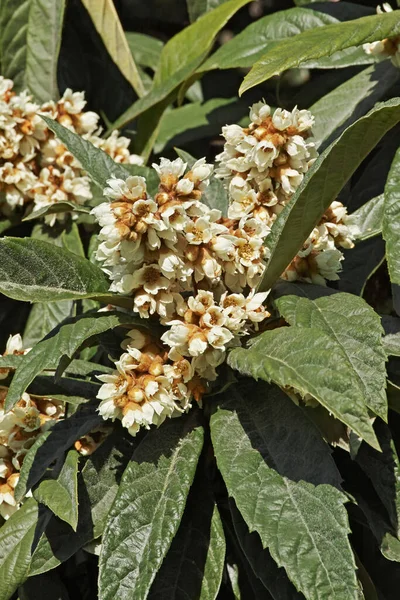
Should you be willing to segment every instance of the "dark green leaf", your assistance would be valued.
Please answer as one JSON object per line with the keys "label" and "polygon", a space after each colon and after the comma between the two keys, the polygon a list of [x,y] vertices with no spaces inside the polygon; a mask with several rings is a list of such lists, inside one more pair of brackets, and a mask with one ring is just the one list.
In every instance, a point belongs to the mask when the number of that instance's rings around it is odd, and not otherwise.
{"label": "dark green leaf", "polygon": [[67,523],[76,531],[78,520],[78,482],[77,477],[79,456],[78,452],[74,450],[70,450],[67,455],[63,466],[57,479],[53,480],[49,479],[42,481],[34,493],[36,501],[47,506],[54,514]]}
{"label": "dark green leaf", "polygon": [[148,596],[149,600],[177,600],[184,597],[202,600],[216,600],[222,577],[225,555],[225,537],[219,513],[210,487],[210,483],[202,472],[198,472],[190,492],[183,517],[169,550],[154,581]]}
{"label": "dark green leaf", "polygon": [[345,130],[343,134],[329,146],[311,167],[297,191],[276,220],[267,239],[267,243],[271,251],[271,257],[259,290],[267,290],[281,274],[301,247],[307,237],[329,206],[334,201],[345,184],[363,160],[385,134],[389,130],[400,120],[400,99],[395,99],[384,103],[380,103],[365,116]]}
{"label": "dark green leaf", "polygon": [[323,96],[320,100],[309,108],[315,118],[315,124],[313,128],[313,135],[318,146],[325,148],[328,142],[337,137],[347,127],[370,110],[376,102],[382,100],[399,76],[399,70],[394,67],[389,60],[379,64],[371,66],[338,86],[331,92]]}
{"label": "dark green leaf", "polygon": [[[202,72],[215,69],[250,68],[267,53],[271,52],[281,42],[280,46],[284,45],[286,49],[291,47],[292,38],[310,30],[338,23],[337,19],[329,15],[315,10],[300,8],[293,8],[277,12],[263,17],[250,25],[228,42],[220,47],[197,71]],[[311,56],[301,66],[312,68],[322,68],[343,67],[355,64],[366,64],[372,62],[371,58],[361,49],[352,48],[346,51],[337,54],[331,53],[328,59]]]}
{"label": "dark green leaf", "polygon": [[58,98],[57,77],[57,64],[60,47],[65,5],[65,0],[10,0],[2,0],[0,8],[0,23],[1,71],[2,75],[14,80],[16,91],[28,89],[38,101],[43,102]]}
{"label": "dark green leaf", "polygon": [[8,520],[0,529],[0,600],[10,600],[18,586],[24,582],[28,575],[28,570],[31,557],[31,550],[38,519],[38,506],[35,500],[32,498],[26,501],[22,507],[11,516]]}
{"label": "dark green leaf", "polygon": [[[333,597],[337,600],[355,600],[359,597],[353,555],[346,535],[350,532],[345,507],[346,497],[336,486],[337,476],[328,447],[320,440],[320,455],[329,467],[328,473],[316,459],[314,441],[316,434],[313,426],[306,421],[288,420],[281,416],[280,409],[285,410],[284,394],[269,388],[273,396],[268,395],[268,388],[250,396],[244,387],[245,398],[235,388],[219,405],[211,419],[211,435],[218,465],[228,489],[251,532],[256,531],[278,565],[283,566],[296,587],[310,600]],[[297,408],[299,420],[302,412]]]}
{"label": "dark green leaf", "polygon": [[64,201],[66,202],[60,202],[43,207],[37,210],[32,212],[22,220],[25,221],[30,221],[35,219],[46,215],[59,214],[69,212],[82,213],[88,213],[89,209],[83,206],[80,206],[71,202]]}
{"label": "dark green leaf", "polygon": [[309,394],[332,413],[337,418],[342,421],[375,448],[380,449],[370,420],[364,398],[353,370],[338,342],[325,332],[315,328],[284,327],[265,332],[255,338],[248,349],[238,348],[231,351],[228,357],[228,365],[246,375],[274,382],[283,387],[288,386],[298,391],[302,396]]}
{"label": "dark green leaf", "polygon": [[191,416],[167,421],[158,429],[151,430],[134,452],[131,461],[125,470],[117,496],[110,511],[104,535],[99,564],[100,568],[99,583],[99,599],[104,600],[113,599],[117,597],[121,600],[140,600],[146,598],[156,573],[164,558],[175,534],[182,516],[203,443],[203,429],[197,425]]}
{"label": "dark green leaf", "polygon": [[298,327],[315,328],[325,332],[340,346],[342,353],[346,358],[349,369],[353,371],[353,378],[358,384],[367,406],[385,421],[387,421],[386,376],[386,370],[385,366],[386,356],[382,341],[383,330],[379,316],[363,299],[351,294],[339,293],[313,300],[294,296],[284,296],[276,301],[280,313],[290,325]]}
{"label": "dark green leaf", "polygon": [[107,154],[102,150],[95,147],[92,143],[61,125],[56,121],[42,115],[48,126],[80,163],[84,169],[95,183],[102,189],[105,189],[107,180],[114,176],[125,180],[129,175],[129,171],[122,165],[116,162]]}
{"label": "dark green leaf", "polygon": [[56,368],[61,360],[64,359],[64,370],[71,361],[74,354],[84,342],[101,333],[125,323],[138,322],[136,317],[123,313],[109,313],[85,314],[72,320],[73,322],[63,324],[59,329],[54,331],[45,339],[34,347],[22,360],[16,371],[6,399],[6,410],[10,410],[19,399],[28,386],[39,373],[45,369]]}
{"label": "dark green leaf", "polygon": [[35,441],[24,458],[19,480],[15,490],[15,496],[18,501],[24,497],[27,492],[38,482],[46,471],[46,469],[68,449],[73,445],[75,441],[93,429],[99,426],[104,422],[101,416],[94,411],[93,406],[84,405],[69,418],[57,422],[47,431],[41,434]]}
{"label": "dark green leaf", "polygon": [[386,254],[391,282],[395,284],[400,284],[400,260],[399,256],[400,250],[400,212],[399,208],[400,202],[400,149],[397,151],[391,166],[385,187],[384,198],[384,208],[382,230],[386,245]]}
{"label": "dark green leaf", "polygon": [[186,0],[190,21],[192,22],[196,21],[199,17],[220,5],[228,0]]}
{"label": "dark green leaf", "polygon": [[65,300],[107,295],[109,285],[105,276],[99,268],[88,260],[66,250],[40,240],[29,238],[8,238],[0,239],[0,291],[7,296],[17,300],[36,302],[45,302],[57,300]]}
{"label": "dark green leaf", "polygon": [[313,30],[303,32],[291,39],[289,44],[284,40],[278,43],[265,54],[252,68],[244,80],[239,90],[240,94],[287,69],[296,67],[311,60],[319,59],[331,55],[335,52],[366,43],[398,35],[400,30],[399,12],[393,12],[364,17],[356,20],[319,27]]}
{"label": "dark green leaf", "polygon": [[59,302],[41,303],[34,304],[31,309],[28,320],[25,327],[23,339],[25,349],[31,347],[42,339],[60,323],[71,315],[73,310],[73,300],[64,300]]}

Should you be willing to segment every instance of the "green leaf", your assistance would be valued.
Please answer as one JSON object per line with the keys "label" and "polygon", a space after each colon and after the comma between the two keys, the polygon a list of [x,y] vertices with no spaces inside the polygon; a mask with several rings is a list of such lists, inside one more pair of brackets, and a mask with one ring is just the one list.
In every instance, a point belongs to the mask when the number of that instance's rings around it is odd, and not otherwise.
{"label": "green leaf", "polygon": [[143,96],[146,93],[144,87],[126,38],[114,4],[113,0],[81,0],[89,14],[95,27],[103,42],[110,56],[121,72],[136,92],[139,97]]}
{"label": "green leaf", "polygon": [[65,523],[53,516],[40,540],[32,558],[30,569],[30,576],[45,572],[56,567],[60,563],[65,561],[78,551],[84,545],[102,534],[108,513],[117,493],[121,476],[138,443],[137,439],[125,435],[118,427],[86,461],[84,468],[78,478],[78,489],[79,511],[78,525],[76,533]]}
{"label": "green leaf", "polygon": [[328,141],[340,134],[347,127],[370,110],[378,102],[383,98],[399,77],[399,70],[392,65],[390,61],[384,61],[379,64],[371,66],[349,79],[316,102],[310,109],[315,118],[315,124],[313,128],[313,136],[318,146],[326,147]]}
{"label": "green leaf", "polygon": [[[300,8],[293,8],[281,11],[265,16],[248,26],[231,40],[224,44],[196,71],[200,73],[215,69],[250,68],[267,53],[271,52],[279,45],[286,48],[290,47],[293,38],[304,32],[329,25],[338,24],[338,20],[330,15],[315,10]],[[367,64],[374,61],[361,49],[352,48],[341,53],[329,55],[329,59],[320,59],[313,56],[300,66],[309,68],[321,68],[344,67],[356,64]]]}
{"label": "green leaf", "polygon": [[40,341],[62,321],[72,315],[73,307],[73,300],[62,300],[64,301],[45,303],[37,303],[32,306],[25,328],[23,338],[24,347],[28,348],[33,346]]}
{"label": "green leaf", "polygon": [[385,363],[386,357],[382,341],[383,330],[379,316],[363,299],[351,294],[339,293],[313,300],[291,295],[281,297],[276,303],[281,314],[290,325],[302,328],[312,328],[319,329],[329,335],[333,341],[336,341],[347,363],[349,370],[353,372],[353,378],[358,384],[366,405],[378,416],[387,422],[386,373]]}
{"label": "green leaf", "polygon": [[[135,316],[123,313],[110,312],[104,313],[84,314],[65,323],[40,342],[27,354],[23,356],[10,385],[6,400],[6,410],[10,410],[20,398],[22,394],[37,375],[45,369],[56,368],[62,362],[64,370],[71,361],[75,353],[83,343],[102,333],[125,323],[140,323]],[[62,370],[58,367],[58,375],[61,376]]]}
{"label": "green leaf", "polygon": [[315,162],[305,176],[302,183],[292,198],[277,218],[267,239],[267,244],[271,251],[271,256],[260,287],[261,292],[267,290],[282,273],[301,247],[304,241],[348,180],[364,159],[384,135],[388,131],[400,120],[400,99],[394,99],[387,102],[378,104],[366,115],[347,128],[339,138],[333,142]]}
{"label": "green leaf", "polygon": [[227,1],[228,0],[186,0],[190,21],[192,22],[196,21],[199,17]]}
{"label": "green leaf", "polygon": [[204,103],[196,102],[185,105],[165,112],[161,120],[160,128],[155,146],[155,152],[160,153],[174,138],[179,137],[179,143],[185,144],[189,141],[206,137],[220,131],[222,126],[226,123],[229,118],[226,114],[226,107],[236,106],[238,102],[237,98],[213,98]]}
{"label": "green leaf", "polygon": [[47,506],[54,514],[67,523],[76,531],[78,520],[78,482],[77,477],[78,469],[79,455],[76,450],[70,450],[67,455],[63,466],[57,479],[53,480],[50,479],[42,481],[34,493],[36,501]]}
{"label": "green leaf", "polygon": [[58,421],[48,430],[42,433],[35,441],[24,458],[19,480],[15,490],[15,498],[19,502],[26,494],[42,477],[48,467],[76,442],[75,441],[93,429],[99,426],[104,422],[101,416],[93,410],[93,406],[83,405],[72,415],[66,419]]}
{"label": "green leaf", "polygon": [[390,171],[386,182],[384,194],[384,208],[382,230],[386,245],[386,254],[391,283],[400,284],[400,208],[400,149],[399,147],[391,165]]}
{"label": "green leaf", "polygon": [[248,349],[240,348],[232,350],[228,357],[228,364],[243,374],[268,381],[272,381],[283,387],[288,386],[298,391],[301,395],[310,394],[337,418],[342,421],[375,448],[379,448],[368,414],[365,401],[354,373],[339,344],[329,335],[319,329],[311,328],[284,327],[262,333],[256,338]]}
{"label": "green leaf", "polygon": [[105,529],[99,563],[99,600],[110,600],[117,597],[121,600],[141,600],[147,597],[151,585],[173,539],[184,511],[187,497],[192,482],[203,443],[203,429],[195,423],[192,415],[167,421],[158,429],[152,429],[145,437],[133,454],[132,458],[123,475],[118,493],[109,514],[108,521]]}
{"label": "green leaf", "polygon": [[391,356],[400,356],[400,332],[396,332],[398,333],[389,334],[383,337],[383,346],[387,354]]}
{"label": "green leaf", "polygon": [[46,302],[73,299],[79,299],[103,295],[107,295],[109,284],[101,269],[86,259],[66,250],[49,243],[30,238],[15,238],[9,237],[0,239],[0,291],[7,296],[17,300],[36,302]]}
{"label": "green leaf", "polygon": [[124,32],[131,52],[136,63],[143,67],[149,67],[155,72],[158,66],[162,49],[164,45],[162,41],[151,36],[135,32]]}
{"label": "green leaf", "polygon": [[114,176],[125,180],[129,175],[129,171],[122,165],[116,162],[107,154],[102,150],[95,147],[92,143],[46,116],[41,115],[51,130],[81,164],[83,168],[95,183],[103,190],[106,186],[107,180]]}
{"label": "green leaf", "polygon": [[219,513],[209,483],[201,466],[189,494],[184,514],[178,530],[150,590],[148,600],[177,600],[183,597],[201,600],[215,600],[218,594],[223,572],[225,553],[225,537]]}
{"label": "green leaf", "polygon": [[167,103],[176,95],[180,84],[189,78],[200,64],[213,44],[214,39],[219,31],[236,12],[251,0],[230,0],[201,17],[194,23],[184,29],[168,41],[161,53],[160,62],[155,75],[153,88],[147,95],[136,102],[114,123],[113,128],[121,128],[135,118],[149,109],[164,101],[171,96]]}
{"label": "green leaf", "polygon": [[53,1],[55,0],[2,0],[0,8],[0,25],[1,37],[0,41],[1,71],[3,76],[14,80],[15,91],[21,91],[27,88],[39,102],[45,102],[51,99],[55,100],[59,97],[57,83],[57,66],[60,47],[65,5],[65,0]]}
{"label": "green leaf", "polygon": [[31,557],[31,549],[38,520],[38,506],[35,500],[32,498],[27,500],[19,510],[14,513],[0,529],[0,600],[10,600],[19,585],[23,583],[28,575],[28,570]]}
{"label": "green leaf", "polygon": [[240,95],[249,89],[278,74],[287,69],[296,67],[308,61],[318,59],[329,56],[338,51],[389,37],[394,37],[400,33],[399,12],[394,12],[368,16],[342,23],[333,24],[303,32],[291,39],[289,43],[284,40],[278,43],[265,54],[252,68],[245,78],[239,90]]}
{"label": "green leaf", "polygon": [[356,228],[357,232],[355,236],[357,240],[365,240],[380,234],[382,231],[382,225],[384,209],[384,194],[383,194],[371,199],[348,217],[346,224]]}
{"label": "green leaf", "polygon": [[[251,532],[256,531],[278,565],[284,567],[290,579],[308,600],[331,598],[338,600],[354,600],[359,597],[353,556],[347,535],[350,531],[344,506],[347,497],[336,487],[337,475],[328,447],[320,440],[321,455],[331,471],[327,473],[316,458],[314,445],[308,442],[316,436],[313,426],[305,420],[300,424],[297,419],[287,420],[281,414],[291,402],[278,390],[264,387],[252,395],[243,387],[243,395],[236,389],[229,392],[211,417],[211,435],[218,466],[228,489]],[[302,412],[297,409],[298,419]]]}
{"label": "green leaf", "polygon": [[234,529],[241,548],[249,563],[254,573],[263,583],[265,587],[271,594],[272,600],[302,600],[304,597],[297,592],[282,568],[278,568],[268,549],[264,549],[259,535],[255,532],[250,533],[248,528],[245,522],[232,499],[230,499],[229,503]]}
{"label": "green leaf", "polygon": [[369,478],[375,490],[386,509],[394,532],[396,536],[400,536],[400,463],[394,442],[389,427],[385,424],[378,421],[376,428],[377,436],[381,446],[382,451],[378,452],[365,444],[362,444],[356,458],[357,462]]}
{"label": "green leaf", "polygon": [[45,206],[37,210],[32,212],[21,220],[25,221],[30,221],[48,215],[65,213],[69,212],[80,213],[89,213],[89,209],[72,202],[64,201],[65,202],[60,202],[47,206]]}

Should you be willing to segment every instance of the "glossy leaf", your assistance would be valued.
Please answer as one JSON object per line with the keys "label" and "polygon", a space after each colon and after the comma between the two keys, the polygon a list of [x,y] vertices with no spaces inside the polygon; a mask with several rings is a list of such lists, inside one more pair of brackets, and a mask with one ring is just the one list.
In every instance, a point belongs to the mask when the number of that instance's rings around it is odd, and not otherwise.
{"label": "glossy leaf", "polygon": [[203,60],[211,46],[217,33],[236,12],[251,0],[228,0],[227,2],[201,17],[194,23],[184,29],[168,41],[162,51],[158,68],[154,80],[154,86],[149,93],[134,104],[114,123],[113,128],[120,128],[149,109],[166,100],[171,95],[171,99],[177,92],[179,85],[189,78]]}
{"label": "glossy leaf", "polygon": [[97,295],[107,295],[109,284],[101,269],[88,260],[66,250],[40,240],[29,238],[16,238],[8,237],[0,240],[0,291],[7,296],[17,300],[36,302],[45,302],[93,297]]}
{"label": "glossy leaf", "polygon": [[297,191],[276,220],[267,239],[267,244],[271,251],[271,257],[260,287],[262,291],[269,289],[291,261],[331,203],[336,199],[340,191],[363,160],[385,134],[389,130],[400,120],[400,99],[394,99],[384,103],[377,104],[375,108],[344,131],[342,135],[330,145],[311,167]]}
{"label": "glossy leaf", "polygon": [[363,299],[351,294],[339,293],[313,300],[291,295],[280,298],[276,303],[281,314],[290,325],[302,328],[315,328],[325,332],[340,346],[342,353],[346,358],[349,369],[353,371],[353,377],[357,381],[366,404],[371,410],[387,422],[386,375],[385,365],[386,357],[382,341],[383,329],[378,315]]}
{"label": "glossy leaf", "polygon": [[192,22],[196,21],[199,17],[220,5],[228,0],[186,0],[190,21]]}
{"label": "glossy leaf", "polygon": [[95,27],[103,42],[110,56],[121,72],[136,92],[140,98],[145,92],[142,80],[139,73],[131,52],[115,7],[113,0],[81,0],[89,14]]}
{"label": "glossy leaf", "polygon": [[24,582],[28,575],[28,570],[31,557],[31,550],[38,519],[38,506],[35,500],[32,498],[26,501],[22,507],[11,516],[8,520],[0,529],[0,600],[8,600],[12,597],[18,586]]}
{"label": "glossy leaf", "polygon": [[325,148],[328,142],[340,135],[344,129],[368,112],[374,106],[376,102],[382,100],[388,91],[399,77],[399,71],[388,60],[381,63],[367,68],[337,87],[331,92],[325,95],[309,108],[315,118],[315,124],[313,128],[313,136],[318,147]]}
{"label": "glossy leaf", "polygon": [[65,5],[65,0],[10,0],[2,0],[0,11],[0,22],[1,72],[3,76],[14,80],[16,91],[29,90],[39,102],[45,102],[49,100],[58,98],[57,75],[57,66],[60,47]]}
{"label": "glossy leaf", "polygon": [[148,598],[152,600],[177,600],[183,597],[194,598],[201,600],[215,600],[218,594],[223,572],[225,555],[225,537],[219,513],[210,487],[210,483],[204,473],[199,472],[190,491],[182,521],[152,586]]}
{"label": "glossy leaf", "polygon": [[[197,71],[202,72],[215,69],[250,68],[267,53],[271,52],[280,41],[286,48],[290,46],[293,37],[310,30],[338,23],[338,19],[324,13],[309,9],[301,8],[293,8],[277,12],[263,17],[248,26],[231,40],[221,46]],[[342,53],[334,54],[327,59],[321,59],[312,57],[300,66],[312,68],[322,68],[343,67],[355,64],[367,64],[371,62],[371,57],[367,56],[361,49],[352,48]]]}
{"label": "glossy leaf", "polygon": [[[60,328],[55,330],[23,357],[10,385],[6,400],[6,409],[10,410],[19,399],[28,386],[39,373],[45,369],[59,367],[59,363],[63,358],[63,371],[71,360],[75,353],[83,343],[102,333],[125,323],[138,323],[137,317],[124,313],[111,312],[92,314],[88,313],[63,324]],[[58,375],[61,376],[62,370],[58,368]]]}
{"label": "glossy leaf", "polygon": [[116,162],[107,154],[102,150],[95,147],[92,143],[53,120],[48,117],[42,116],[48,126],[80,163],[84,169],[95,183],[103,190],[106,186],[107,180],[114,176],[125,180],[129,175],[129,171],[122,165]]}
{"label": "glossy leaf", "polygon": [[303,396],[308,393],[332,413],[337,418],[342,421],[375,448],[379,448],[368,414],[364,398],[353,370],[350,366],[339,344],[329,335],[319,329],[311,328],[284,327],[263,333],[253,340],[249,348],[238,348],[231,351],[228,357],[228,364],[243,374],[259,379],[276,382],[279,386],[294,388]]}
{"label": "glossy leaf", "polygon": [[399,172],[400,168],[400,149],[397,151],[391,166],[385,187],[384,196],[384,209],[382,231],[386,244],[386,254],[391,282],[395,284],[400,284],[400,207],[400,176]]}
{"label": "glossy leaf", "polygon": [[108,600],[117,597],[121,600],[140,600],[146,598],[156,573],[164,558],[176,532],[184,510],[189,489],[192,483],[203,442],[203,429],[195,424],[192,413],[188,418],[182,417],[165,422],[160,428],[151,430],[134,452],[131,461],[125,470],[118,493],[109,514],[103,538],[102,550],[100,555],[99,594],[100,600]]}
{"label": "glossy leaf", "polygon": [[[218,465],[228,489],[251,532],[256,531],[260,537],[264,548],[268,548],[278,566],[283,566],[295,586],[310,600],[332,597],[338,600],[358,599],[354,560],[347,535],[350,531],[344,506],[347,497],[336,487],[337,476],[335,467],[327,472],[315,458],[315,444],[306,445],[315,435],[314,428],[307,420],[285,419],[279,413],[292,403],[279,391],[263,387],[257,395],[253,393],[251,403],[235,389],[221,401],[211,419],[211,435]],[[329,448],[320,440],[321,456],[326,464],[331,462]]]}
{"label": "glossy leaf", "polygon": [[78,520],[78,482],[77,477],[79,456],[78,452],[74,450],[70,450],[67,455],[63,466],[57,479],[49,479],[42,481],[34,493],[34,496],[37,501],[47,506],[54,514],[67,523],[76,531]]}
{"label": "glossy leaf", "polygon": [[379,196],[373,198],[349,216],[347,220],[347,225],[355,228],[355,238],[358,240],[365,240],[380,234],[382,231],[382,225],[384,209],[384,195],[382,194]]}
{"label": "glossy leaf", "polygon": [[252,68],[245,78],[239,90],[240,94],[287,69],[297,67],[301,64],[311,60],[319,59],[331,55],[335,52],[367,43],[398,35],[400,31],[399,13],[394,10],[393,12],[363,17],[355,20],[320,27],[310,31],[306,31],[291,39],[290,43],[283,41],[279,42],[264,55]]}

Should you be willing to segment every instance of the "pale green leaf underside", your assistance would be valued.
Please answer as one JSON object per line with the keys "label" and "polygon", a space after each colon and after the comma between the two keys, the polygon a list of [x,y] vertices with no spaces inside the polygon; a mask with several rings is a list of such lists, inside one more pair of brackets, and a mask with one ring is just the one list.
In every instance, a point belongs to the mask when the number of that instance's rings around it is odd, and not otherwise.
{"label": "pale green leaf underside", "polygon": [[107,294],[109,285],[105,276],[99,268],[88,260],[69,251],[38,239],[26,238],[14,238],[8,237],[0,240],[0,291],[7,296],[17,300],[36,302],[45,302],[92,297],[97,295],[101,296]]}
{"label": "pale green leaf underside", "polygon": [[140,97],[144,95],[145,91],[142,81],[126,38],[114,4],[113,0],[81,0],[89,14],[97,31],[101,38],[110,56],[121,72],[139,96]]}
{"label": "pale green leaf underside", "polygon": [[58,98],[57,76],[57,63],[60,46],[65,4],[65,0],[2,0],[0,8],[1,44],[1,72],[3,76],[13,79],[17,92],[27,88],[39,102],[44,102]]}
{"label": "pale green leaf underside", "polygon": [[58,517],[69,524],[76,531],[78,520],[78,483],[77,478],[79,455],[74,449],[68,452],[65,462],[57,479],[58,480],[48,480],[42,481],[34,493],[34,496],[37,501],[47,506]]}
{"label": "pale green leaf underside", "polygon": [[[284,566],[289,577],[308,600],[319,600],[327,598],[338,600],[358,599],[354,560],[347,537],[349,530],[346,511],[343,504],[346,500],[344,494],[335,487],[326,483],[318,485],[288,477],[279,459],[283,457],[283,446],[273,447],[263,428],[268,419],[263,407],[264,398],[252,398],[251,404],[235,390],[229,395],[231,399],[223,400],[211,419],[211,435],[218,465],[228,489],[251,532],[256,530],[260,537],[264,548],[268,547],[272,556],[279,566]],[[306,461],[307,446],[299,449],[302,461]],[[283,440],[290,444],[289,432]],[[278,459],[278,466],[274,462],[275,454]]]}
{"label": "pale green leaf underside", "polygon": [[301,33],[288,42],[284,41],[278,43],[257,62],[246,76],[239,90],[240,94],[287,69],[296,67],[310,60],[317,59],[331,55],[335,52],[366,43],[398,35],[400,31],[399,11],[364,17],[351,21],[329,25]]}
{"label": "pale green leaf underside", "polygon": [[258,336],[248,349],[238,348],[231,351],[228,357],[228,364],[233,368],[256,379],[272,381],[283,387],[292,387],[302,395],[309,394],[316,399],[336,417],[342,421],[375,448],[379,448],[368,414],[364,398],[350,366],[338,343],[320,329],[312,328],[303,329],[295,327],[288,327],[265,332]]}
{"label": "pale green leaf underside", "polygon": [[297,191],[276,220],[266,241],[272,254],[259,290],[263,291],[268,290],[283,272],[326,210],[337,197],[344,185],[364,159],[385,134],[400,120],[400,99],[396,98],[387,102],[378,104],[366,115],[347,128],[340,137],[330,145],[311,167]]}
{"label": "pale green leaf underside", "polygon": [[384,207],[382,231],[386,244],[386,254],[391,282],[395,284],[400,284],[400,149],[398,149],[392,163],[385,187],[384,194]]}
{"label": "pale green leaf underside", "polygon": [[160,428],[151,430],[135,451],[123,475],[118,493],[108,517],[100,558],[99,593],[99,600],[144,600],[147,596],[151,585],[176,532],[183,513],[190,486],[192,482],[203,443],[203,429],[199,427],[188,427],[190,416],[167,421]]}
{"label": "pale green leaf underside", "polygon": [[384,208],[384,194],[374,197],[349,216],[346,224],[355,228],[355,238],[358,240],[365,240],[380,234],[382,231],[382,227]]}
{"label": "pale green leaf underside", "polygon": [[296,296],[285,296],[277,300],[277,305],[281,314],[290,325],[302,328],[315,328],[325,332],[339,345],[355,380],[358,384],[366,404],[371,410],[385,421],[387,421],[386,374],[385,362],[386,356],[382,341],[383,329],[379,317],[371,307],[360,297],[345,293],[339,293],[313,300]]}

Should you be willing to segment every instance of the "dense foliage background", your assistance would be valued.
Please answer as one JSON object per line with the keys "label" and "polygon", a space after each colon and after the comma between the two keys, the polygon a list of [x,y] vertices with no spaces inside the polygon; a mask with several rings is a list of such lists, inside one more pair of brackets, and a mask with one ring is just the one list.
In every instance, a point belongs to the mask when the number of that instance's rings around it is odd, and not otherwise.
{"label": "dense foliage background", "polygon": [[[397,598],[400,581],[400,295],[400,216],[399,83],[400,11],[393,2],[377,14],[373,1],[173,0],[0,0],[0,75],[14,83],[0,85],[0,233],[0,409],[0,600],[222,599],[390,600]],[[110,287],[109,272],[98,256],[100,213],[89,211],[105,202],[103,192],[111,178],[145,177],[150,197],[166,193],[151,163],[179,157],[191,168],[203,156],[211,165],[226,146],[220,128],[236,122],[249,135],[249,107],[262,99],[274,109],[308,109],[315,118],[312,140],[319,154],[276,212],[266,242],[265,270],[253,288],[266,293],[267,318],[227,354],[214,382],[193,386],[192,410],[132,435],[119,419],[105,421],[99,413],[99,376],[111,376],[128,331],[138,327],[159,344],[166,323],[134,313],[132,295]],[[40,204],[37,195],[11,203],[17,180],[10,179],[5,139],[16,122],[19,140],[37,137],[27,166],[40,178],[51,140],[61,170],[72,166],[90,191],[83,200],[52,198]],[[294,268],[313,230],[334,218],[329,211],[335,201],[348,208],[343,221],[356,242],[341,246],[344,257],[337,279]],[[208,210],[218,209],[226,226],[232,200],[229,185],[209,173],[195,190]],[[127,138],[118,151],[105,141],[116,129]],[[85,93],[86,107],[70,96],[69,89]],[[29,114],[24,89],[40,107]],[[10,441],[28,446],[11,458]],[[20,102],[9,124],[8,107],[15,97]],[[102,130],[89,129],[93,118]]]}

